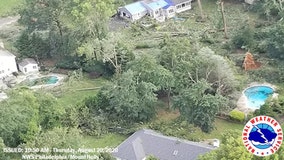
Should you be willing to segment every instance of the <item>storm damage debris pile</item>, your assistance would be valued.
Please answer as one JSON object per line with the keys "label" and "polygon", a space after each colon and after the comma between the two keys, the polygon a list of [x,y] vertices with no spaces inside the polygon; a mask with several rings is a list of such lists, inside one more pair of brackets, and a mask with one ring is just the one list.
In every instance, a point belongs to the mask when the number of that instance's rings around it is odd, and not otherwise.
{"label": "storm damage debris pile", "polygon": [[249,52],[248,51],[245,55],[244,61],[243,63],[243,67],[246,71],[249,70],[258,69],[261,65],[261,63],[260,62],[256,62],[253,58],[253,55]]}

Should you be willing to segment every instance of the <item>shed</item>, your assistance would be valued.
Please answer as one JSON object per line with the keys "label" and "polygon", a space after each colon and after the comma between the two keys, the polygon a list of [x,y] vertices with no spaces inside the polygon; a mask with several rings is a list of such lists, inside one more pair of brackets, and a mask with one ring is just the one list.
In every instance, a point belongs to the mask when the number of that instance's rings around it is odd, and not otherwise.
{"label": "shed", "polygon": [[26,74],[37,72],[39,71],[39,68],[37,63],[34,59],[30,58],[26,58],[24,59],[18,63],[19,70],[23,73]]}

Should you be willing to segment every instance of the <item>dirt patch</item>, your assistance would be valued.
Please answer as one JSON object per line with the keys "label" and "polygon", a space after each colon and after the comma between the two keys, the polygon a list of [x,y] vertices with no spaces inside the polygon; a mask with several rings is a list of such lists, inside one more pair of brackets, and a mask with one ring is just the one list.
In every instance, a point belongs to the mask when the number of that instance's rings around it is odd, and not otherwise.
{"label": "dirt patch", "polygon": [[42,65],[46,67],[55,67],[56,63],[57,63],[56,60],[52,59],[43,59],[45,60],[41,60]]}
{"label": "dirt patch", "polygon": [[159,109],[157,112],[157,118],[160,120],[173,120],[179,117],[180,115],[180,113],[177,109],[175,110]]}

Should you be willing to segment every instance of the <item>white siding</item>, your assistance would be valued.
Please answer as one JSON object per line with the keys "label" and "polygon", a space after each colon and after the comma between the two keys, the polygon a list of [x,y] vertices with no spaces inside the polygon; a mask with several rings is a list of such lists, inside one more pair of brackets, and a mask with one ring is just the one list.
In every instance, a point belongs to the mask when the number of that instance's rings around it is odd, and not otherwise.
{"label": "white siding", "polygon": [[16,60],[15,62],[15,57],[11,56],[2,56],[4,57],[0,57],[0,78],[2,78],[9,75],[14,72],[15,72],[19,71],[17,69]]}
{"label": "white siding", "polygon": [[191,1],[187,1],[183,3],[181,3],[176,5],[176,13],[179,13],[184,11],[192,9],[191,8]]}
{"label": "white siding", "polygon": [[175,13],[176,11],[174,6],[172,6],[164,10],[164,14],[166,16],[164,17],[171,18],[175,16]]}
{"label": "white siding", "polygon": [[120,8],[119,8],[118,12],[120,17],[131,20],[131,21],[135,21],[140,19],[146,15],[147,13],[147,11],[141,12],[142,13],[133,14],[133,15],[130,13],[129,12],[126,8],[122,7]]}
{"label": "white siding", "polygon": [[36,64],[27,64],[29,65],[21,66],[19,64],[19,69],[22,73],[27,74],[37,72],[39,71],[38,65]]}

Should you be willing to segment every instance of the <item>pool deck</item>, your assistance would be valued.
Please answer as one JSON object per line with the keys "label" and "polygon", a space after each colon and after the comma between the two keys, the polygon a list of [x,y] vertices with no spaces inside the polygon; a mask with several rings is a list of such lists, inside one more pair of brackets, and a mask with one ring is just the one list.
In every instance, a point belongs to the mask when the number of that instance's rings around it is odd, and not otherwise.
{"label": "pool deck", "polygon": [[[249,84],[247,88],[246,88],[242,91],[242,95],[241,96],[237,102],[237,107],[236,109],[247,114],[251,112],[253,112],[257,109],[251,108],[249,108],[247,102],[247,98],[244,93],[245,90],[252,87],[259,86],[266,86],[270,87],[275,91],[276,91],[277,87],[273,85],[268,83],[259,83],[256,82]],[[277,98],[278,96],[278,94],[277,93],[273,93],[272,98]]]}
{"label": "pool deck", "polygon": [[37,85],[35,86],[29,87],[32,89],[36,89],[51,88],[57,86],[61,84],[62,84],[62,82],[66,77],[66,75],[51,73],[50,73],[46,75],[41,75],[38,77],[36,78],[40,78],[50,76],[55,76],[59,79],[58,80],[56,83],[52,84]]}
{"label": "pool deck", "polygon": [[40,78],[50,76],[55,76],[59,79],[58,80],[55,84],[50,84],[38,85],[29,87],[29,88],[34,89],[38,89],[51,88],[59,85],[62,84],[63,78],[64,80],[67,76],[67,75],[52,73],[46,74],[42,74],[39,72],[35,72],[37,73],[34,73],[26,75],[21,75],[17,76],[16,80],[16,84],[18,84],[24,81],[25,80],[29,79],[31,80]]}

